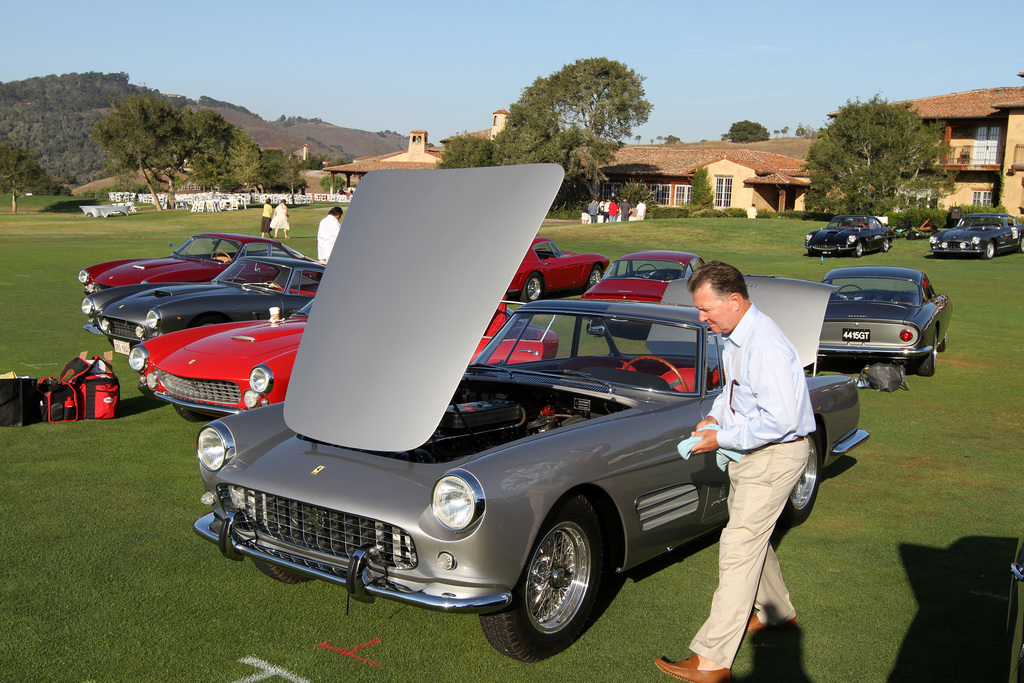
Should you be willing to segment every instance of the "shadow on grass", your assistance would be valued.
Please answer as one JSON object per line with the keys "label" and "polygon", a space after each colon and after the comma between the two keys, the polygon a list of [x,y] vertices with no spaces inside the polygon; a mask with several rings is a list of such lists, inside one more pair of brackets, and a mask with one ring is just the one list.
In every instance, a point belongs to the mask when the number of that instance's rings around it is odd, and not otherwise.
{"label": "shadow on grass", "polygon": [[99,200],[93,199],[69,199],[62,201],[56,202],[45,207],[41,211],[41,213],[80,213],[80,206],[91,206],[97,204]]}
{"label": "shadow on grass", "polygon": [[900,555],[918,605],[918,610],[907,632],[888,680],[892,683],[911,681],[989,681],[1006,680],[1010,661],[1009,644],[1005,632],[1008,604],[1008,567],[1014,556],[1018,540],[1011,538],[985,537],[965,537],[944,549],[904,543],[900,547]]}
{"label": "shadow on grass", "polygon": [[151,410],[167,405],[165,402],[139,395],[128,399],[121,400],[119,404],[119,417],[125,417],[142,414]]}

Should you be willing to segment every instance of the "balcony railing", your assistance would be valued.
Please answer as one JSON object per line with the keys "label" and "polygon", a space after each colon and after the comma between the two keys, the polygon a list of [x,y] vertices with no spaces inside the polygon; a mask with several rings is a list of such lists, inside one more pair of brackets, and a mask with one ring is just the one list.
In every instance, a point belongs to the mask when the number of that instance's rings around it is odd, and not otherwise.
{"label": "balcony railing", "polygon": [[[951,147],[950,152],[945,159],[944,164],[951,166],[999,165],[1000,161],[998,155],[998,150],[993,147],[969,145]],[[1024,146],[1018,144],[1016,153],[1024,155]]]}

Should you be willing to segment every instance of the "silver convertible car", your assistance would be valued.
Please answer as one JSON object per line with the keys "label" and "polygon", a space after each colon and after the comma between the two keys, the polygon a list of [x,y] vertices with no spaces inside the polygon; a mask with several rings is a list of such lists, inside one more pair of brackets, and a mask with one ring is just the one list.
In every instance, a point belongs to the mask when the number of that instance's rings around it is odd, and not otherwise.
{"label": "silver convertible car", "polygon": [[[722,340],[699,321],[699,311],[684,305],[591,300],[545,300],[523,305],[465,367],[517,262],[482,259],[474,268],[482,293],[468,292],[457,313],[408,309],[408,283],[396,282],[391,294],[371,300],[333,295],[358,273],[371,239],[394,246],[402,230],[421,231],[424,197],[444,208],[489,191],[495,206],[503,203],[510,186],[540,212],[502,227],[530,238],[555,192],[537,198],[520,184],[547,167],[474,169],[482,183],[462,190],[447,187],[449,170],[391,177],[410,186],[388,188],[389,176],[373,173],[364,179],[330,264],[301,342],[285,402],[211,422],[196,441],[209,512],[193,528],[231,560],[250,558],[263,573],[288,584],[316,578],[342,586],[357,600],[381,598],[433,610],[477,613],[487,640],[500,652],[523,661],[539,661],[568,647],[587,626],[604,575],[626,570],[720,527],[726,522],[729,481],[713,455],[683,460],[676,451],[723,389]],[[859,406],[855,382],[846,376],[807,377],[816,419],[806,471],[790,497],[785,520],[796,525],[811,513],[826,464],[868,437],[858,426]],[[829,288],[814,282],[789,290],[781,279],[782,295],[766,281],[752,290],[793,310],[817,310],[817,320],[800,333],[812,343],[797,345],[812,361]],[[505,229],[482,235],[473,219],[430,237],[441,248],[502,255],[522,253]],[[386,274],[405,273],[415,282],[443,288],[443,278],[466,276],[431,271],[419,248]],[[394,196],[418,201],[407,214],[390,214]]]}

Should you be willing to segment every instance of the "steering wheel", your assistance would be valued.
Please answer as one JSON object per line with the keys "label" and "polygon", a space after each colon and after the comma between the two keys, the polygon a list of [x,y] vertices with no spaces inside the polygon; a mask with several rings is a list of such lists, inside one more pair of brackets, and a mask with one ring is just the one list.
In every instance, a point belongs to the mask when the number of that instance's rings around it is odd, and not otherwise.
{"label": "steering wheel", "polygon": [[212,258],[215,260],[221,261],[226,263],[232,260],[231,256],[225,252],[221,251],[212,253]]}
{"label": "steering wheel", "polygon": [[[836,290],[836,296],[845,300],[849,300],[853,294],[852,293],[854,291],[863,293],[863,289],[859,286],[855,284],[850,283],[840,287],[840,288]],[[844,291],[849,289],[850,293],[844,293]]]}
{"label": "steering wheel", "polygon": [[638,267],[634,270],[634,274],[639,277],[644,277],[649,279],[658,270],[656,266],[649,263],[645,263]]}
{"label": "steering wheel", "polygon": [[[682,391],[690,391],[688,386],[679,369],[668,361],[660,357],[652,355],[640,355],[628,361],[624,364],[624,369],[633,370],[632,365],[641,360],[651,360],[659,362],[663,364],[672,370],[678,378],[678,383],[683,387]],[[674,384],[670,384],[670,387],[674,387]]]}

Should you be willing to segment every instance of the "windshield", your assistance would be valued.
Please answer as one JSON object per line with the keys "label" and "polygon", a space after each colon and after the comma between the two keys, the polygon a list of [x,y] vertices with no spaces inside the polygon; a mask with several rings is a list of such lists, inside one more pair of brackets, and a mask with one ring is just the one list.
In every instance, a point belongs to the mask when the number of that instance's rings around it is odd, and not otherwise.
{"label": "windshield", "polygon": [[825,283],[838,287],[830,294],[830,301],[873,301],[897,303],[913,305],[920,305],[923,299],[920,286],[916,282],[898,279],[858,277],[854,278],[837,278],[826,280]]}
{"label": "windshield", "polygon": [[[698,392],[702,388],[695,383],[702,374],[695,371],[704,364],[703,333],[702,328],[667,324],[638,319],[566,314],[517,312],[478,356],[476,365],[507,366],[550,374],[590,377],[606,383],[646,390],[689,393]],[[708,363],[708,372],[717,375],[717,361]]]}
{"label": "windshield", "polygon": [[840,216],[832,218],[826,229],[845,230],[850,230],[859,231],[865,229],[871,225],[870,217],[864,216]]}
{"label": "windshield", "polygon": [[1003,227],[1001,218],[994,216],[966,216],[958,223],[957,228],[976,230],[991,230]]}
{"label": "windshield", "polygon": [[172,253],[176,255],[187,258],[228,262],[234,259],[240,247],[240,242],[216,237],[204,236],[193,236]]}
{"label": "windshield", "polygon": [[214,281],[219,284],[252,285],[267,287],[282,292],[287,285],[290,273],[290,269],[273,264],[260,261],[253,261],[241,260],[234,263],[222,272]]}
{"label": "windshield", "polygon": [[639,278],[663,281],[669,281],[683,278],[689,274],[687,266],[681,262],[664,259],[636,258],[622,258],[612,264],[605,275],[605,279],[626,278]]}

